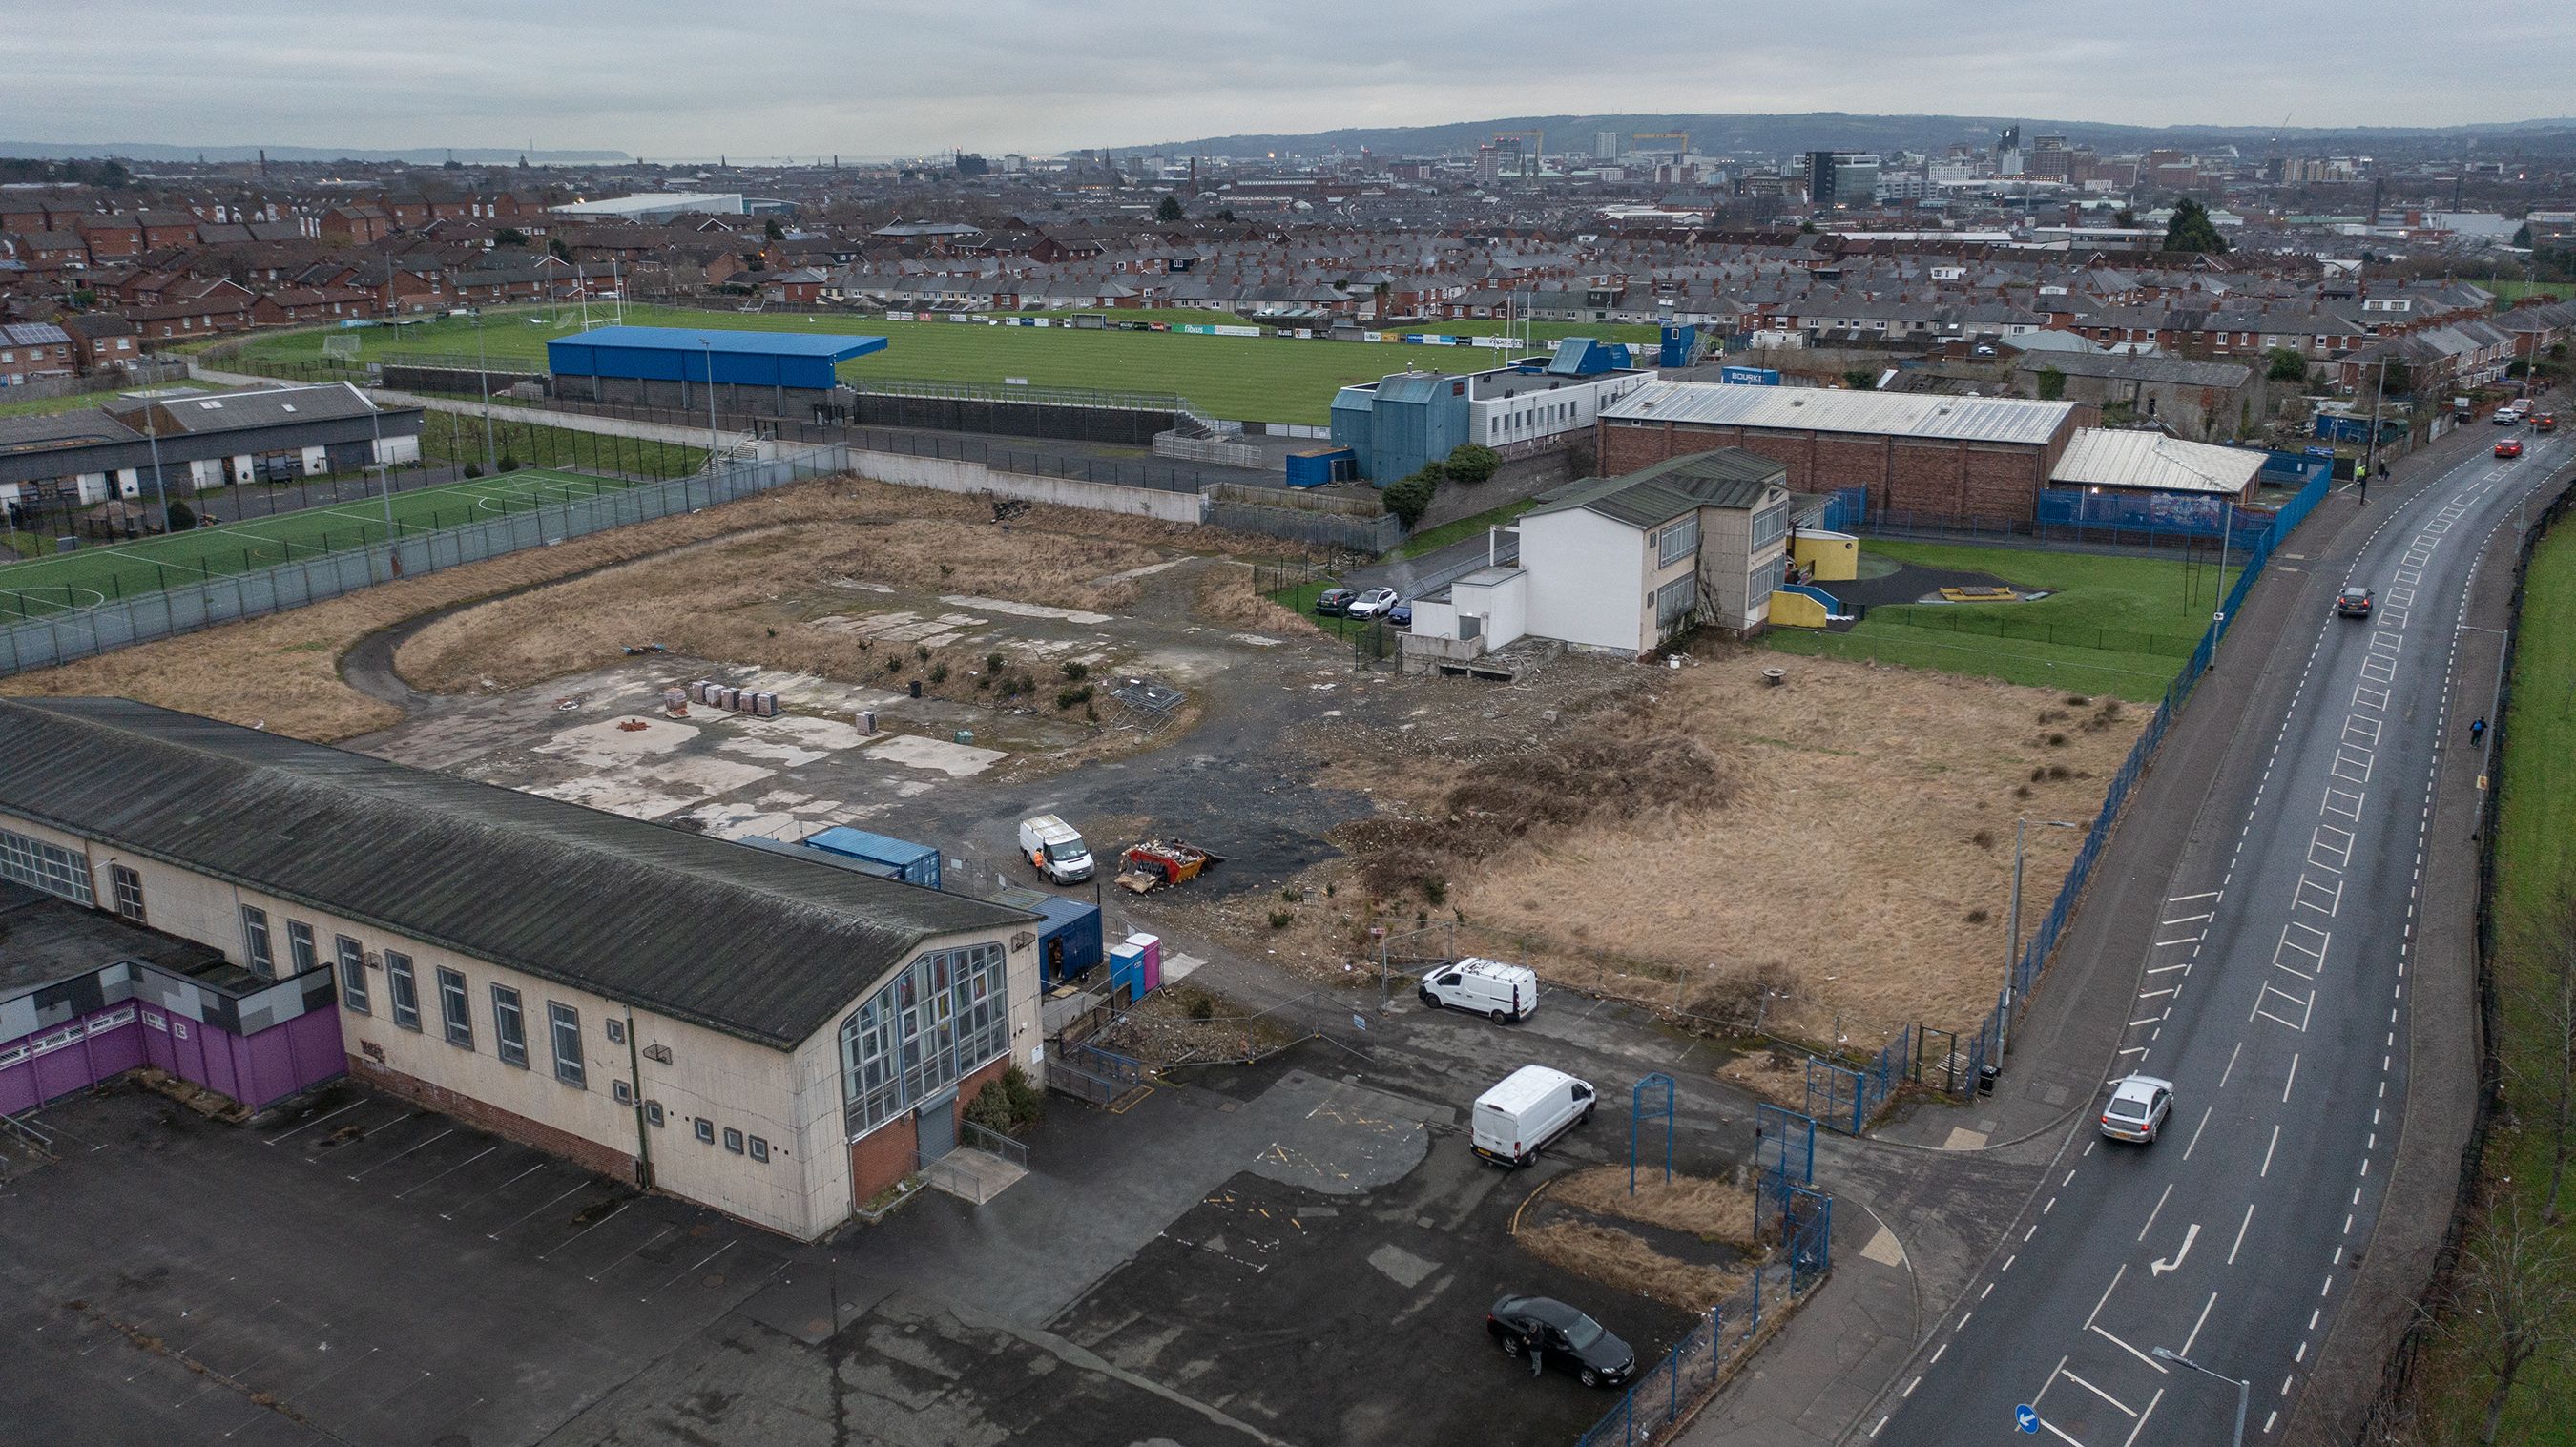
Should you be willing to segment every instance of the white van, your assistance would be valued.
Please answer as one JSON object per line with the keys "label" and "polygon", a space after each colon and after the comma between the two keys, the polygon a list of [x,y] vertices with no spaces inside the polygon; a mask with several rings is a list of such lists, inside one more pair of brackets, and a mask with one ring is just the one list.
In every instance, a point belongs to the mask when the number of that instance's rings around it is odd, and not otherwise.
{"label": "white van", "polygon": [[1020,851],[1047,880],[1060,885],[1080,882],[1092,878],[1094,864],[1086,844],[1078,832],[1054,815],[1040,815],[1022,821],[1018,833]]}
{"label": "white van", "polygon": [[1527,967],[1472,956],[1429,971],[1423,977],[1418,992],[1426,1007],[1451,1008],[1487,1015],[1499,1024],[1526,1018],[1535,1011],[1539,995],[1536,973]]}
{"label": "white van", "polygon": [[1590,1117],[1596,1100],[1593,1085],[1563,1072],[1541,1066],[1526,1065],[1478,1098],[1473,1109],[1472,1142],[1475,1153],[1499,1164],[1516,1167],[1530,1164],[1547,1145]]}

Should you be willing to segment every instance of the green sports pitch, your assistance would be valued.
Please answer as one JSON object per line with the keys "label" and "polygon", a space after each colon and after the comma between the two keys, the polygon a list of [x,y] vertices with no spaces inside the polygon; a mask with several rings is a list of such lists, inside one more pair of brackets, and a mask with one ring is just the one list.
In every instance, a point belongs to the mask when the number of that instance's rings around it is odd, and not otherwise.
{"label": "green sports pitch", "polygon": [[[626,324],[684,328],[882,335],[891,343],[885,351],[840,366],[840,376],[1006,385],[1014,379],[1031,386],[1177,394],[1211,415],[1246,420],[1322,424],[1336,390],[1422,364],[1473,370],[1500,365],[1506,351],[1478,346],[1444,348],[1272,337],[1253,338],[1054,327],[1017,327],[946,321],[894,322],[871,317],[775,313],[725,313],[636,305],[625,308]],[[357,363],[433,359],[452,365],[478,354],[474,321],[453,318],[395,326],[295,333],[253,341],[243,354],[247,360],[320,361],[324,337],[356,338]],[[482,355],[496,368],[543,370],[546,343],[580,331],[577,314],[540,310],[486,313],[481,330]],[[1652,326],[1544,324],[1535,345],[1544,350],[1557,335],[1586,335],[1609,341],[1652,342],[1657,330]],[[1500,334],[1501,323],[1446,322],[1402,327],[1402,331]],[[1162,319],[1163,313],[1116,313],[1117,320]],[[610,318],[594,306],[595,325]]]}
{"label": "green sports pitch", "polygon": [[[0,624],[15,618],[37,618],[379,543],[385,537],[385,501],[375,497],[125,543],[84,548],[0,566]],[[393,493],[391,505],[396,532],[406,539],[557,504],[617,493],[638,483],[553,469],[522,469],[506,475]]]}

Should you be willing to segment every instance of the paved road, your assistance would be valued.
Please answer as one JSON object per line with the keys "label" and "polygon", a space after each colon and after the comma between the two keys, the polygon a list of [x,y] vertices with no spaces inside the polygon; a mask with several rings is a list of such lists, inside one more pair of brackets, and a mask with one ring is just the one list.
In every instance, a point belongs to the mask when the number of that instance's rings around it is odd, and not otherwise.
{"label": "paved road", "polygon": [[1911,1444],[2017,1440],[2016,1408],[2037,1409],[2031,1436],[2086,1447],[2226,1442],[2237,1403],[2235,1387],[2154,1359],[2151,1348],[2167,1346],[2252,1385],[2247,1440],[2261,1441],[2287,1423],[2374,1232],[2407,1101],[2409,975],[2428,852],[2460,842],[2429,837],[2438,770],[2476,767],[2465,720],[2446,711],[2468,584],[2491,533],[2512,524],[2516,501],[2565,461],[2570,442],[2535,438],[2523,461],[2464,460],[2394,509],[2363,539],[2345,577],[2377,586],[2382,606],[2368,623],[2321,617],[2312,630],[2278,725],[2245,730],[2260,766],[2228,771],[2165,880],[2160,927],[2135,945],[2136,995],[2114,1068],[2172,1078],[2180,1100],[2161,1140],[2144,1150],[2103,1141],[2080,1114],[2032,1204],[1954,1313],[1935,1327],[1872,1441]]}

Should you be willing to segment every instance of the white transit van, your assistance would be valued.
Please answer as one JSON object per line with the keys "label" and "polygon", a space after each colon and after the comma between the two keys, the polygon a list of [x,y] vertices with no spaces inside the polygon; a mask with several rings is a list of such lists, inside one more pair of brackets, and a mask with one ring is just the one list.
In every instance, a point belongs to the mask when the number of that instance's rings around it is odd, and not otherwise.
{"label": "white transit van", "polygon": [[1523,1019],[1535,1011],[1539,994],[1536,973],[1527,967],[1470,956],[1429,971],[1422,978],[1418,994],[1427,1007],[1456,1009],[1487,1015],[1499,1024]]}
{"label": "white transit van", "polygon": [[1057,884],[1071,884],[1092,878],[1094,864],[1086,844],[1077,831],[1054,815],[1040,815],[1022,821],[1018,833],[1021,852],[1046,879]]}
{"label": "white transit van", "polygon": [[1473,1108],[1472,1145],[1477,1155],[1506,1166],[1525,1166],[1558,1137],[1589,1118],[1596,1100],[1593,1085],[1563,1072],[1536,1065],[1524,1066],[1478,1098]]}

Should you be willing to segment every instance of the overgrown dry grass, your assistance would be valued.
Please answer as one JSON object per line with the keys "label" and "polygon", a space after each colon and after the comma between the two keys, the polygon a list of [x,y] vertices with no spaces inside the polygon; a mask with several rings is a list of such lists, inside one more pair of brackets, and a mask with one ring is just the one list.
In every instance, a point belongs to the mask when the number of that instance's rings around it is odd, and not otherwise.
{"label": "overgrown dry grass", "polygon": [[[794,485],[761,496],[382,586],[303,609],[119,651],[57,668],[0,679],[0,693],[15,695],[105,695],[126,697],[312,740],[335,741],[398,723],[399,711],[348,686],[338,675],[338,659],[361,637],[425,613],[742,533],[819,524],[938,525],[980,534],[997,550],[1025,542],[1051,551],[1068,542],[1122,556],[1148,556],[1151,549],[1277,555],[1279,543],[1149,519],[1040,505],[1005,528],[991,524],[989,504],[980,498],[833,477]],[[1014,578],[1008,595],[1022,595]]]}
{"label": "overgrown dry grass", "polygon": [[1641,1237],[1621,1229],[1574,1221],[1554,1221],[1520,1231],[1515,1239],[1541,1258],[1561,1268],[1647,1298],[1696,1313],[1704,1313],[1732,1295],[1751,1279],[1748,1273],[1684,1262],[1657,1251]]}
{"label": "overgrown dry grass", "polygon": [[[688,655],[801,671],[846,681],[903,680],[940,668],[961,687],[983,649],[920,657],[913,644],[876,640],[766,604],[846,579],[959,595],[994,596],[1071,609],[1114,609],[1134,602],[1133,581],[1087,582],[1157,561],[1161,555],[1138,543],[1016,529],[1010,533],[954,519],[904,518],[817,521],[744,532],[477,607],[438,621],[403,644],[396,669],[416,687],[435,692],[514,687],[609,663],[626,644],[655,640]],[[1063,679],[1036,677],[1034,683],[1048,693]],[[855,612],[870,594],[852,593]]]}
{"label": "overgrown dry grass", "polygon": [[[1332,782],[1373,792],[1382,814],[1336,835],[1358,858],[1305,880],[1339,879],[1342,896],[1329,911],[1306,911],[1273,941],[1326,963],[1363,954],[1367,925],[1460,919],[1457,949],[1527,961],[1555,983],[1632,998],[1713,1020],[1869,1049],[1909,1023],[1962,1029],[1992,1006],[2009,952],[2004,938],[2016,816],[2088,824],[2145,718],[2144,710],[2041,690],[1828,659],[1791,661],[1787,687],[1764,687],[1760,672],[1779,658],[1722,645],[1681,671],[1630,669],[1642,687],[1592,690],[1596,701],[1535,720],[1524,707],[1505,714],[1518,737],[1499,747],[1472,737],[1479,695],[1449,691],[1410,735],[1365,737],[1330,760]],[[2024,933],[2036,927],[2081,842],[2081,830],[2032,829],[2024,879]]]}
{"label": "overgrown dry grass", "polygon": [[1211,567],[1193,592],[1193,612],[1207,622],[1289,637],[1320,633],[1314,621],[1259,591],[1251,568],[1240,566]]}
{"label": "overgrown dry grass", "polygon": [[1626,1166],[1603,1166],[1587,1168],[1559,1180],[1550,1190],[1551,1198],[1595,1214],[1631,1219],[1748,1249],[1754,1246],[1755,1203],[1752,1191],[1726,1181],[1677,1174],[1667,1183],[1659,1171],[1640,1168],[1632,1195]]}

